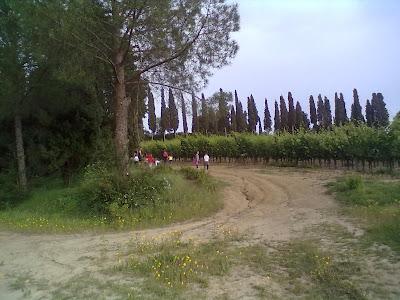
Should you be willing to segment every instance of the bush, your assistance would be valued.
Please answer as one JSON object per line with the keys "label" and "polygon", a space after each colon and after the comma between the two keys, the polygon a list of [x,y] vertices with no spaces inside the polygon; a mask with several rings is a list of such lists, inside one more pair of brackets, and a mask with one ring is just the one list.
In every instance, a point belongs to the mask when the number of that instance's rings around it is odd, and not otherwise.
{"label": "bush", "polygon": [[135,210],[145,206],[154,206],[159,199],[159,194],[170,186],[167,178],[160,176],[154,176],[153,171],[143,169],[128,176],[121,176],[115,171],[111,171],[100,164],[95,164],[87,167],[85,173],[80,193],[81,203],[83,209],[91,213],[98,215],[106,215],[113,218],[119,207],[132,212]]}
{"label": "bush", "polygon": [[27,193],[20,191],[16,182],[15,181],[16,176],[15,172],[9,171],[4,172],[0,173],[0,210],[13,207],[22,201],[27,195]]}
{"label": "bush", "polygon": [[185,179],[190,180],[196,181],[199,184],[203,186],[208,190],[211,191],[215,191],[216,189],[216,184],[214,180],[210,178],[208,174],[202,169],[198,170],[190,167],[181,167],[180,172],[184,175]]}

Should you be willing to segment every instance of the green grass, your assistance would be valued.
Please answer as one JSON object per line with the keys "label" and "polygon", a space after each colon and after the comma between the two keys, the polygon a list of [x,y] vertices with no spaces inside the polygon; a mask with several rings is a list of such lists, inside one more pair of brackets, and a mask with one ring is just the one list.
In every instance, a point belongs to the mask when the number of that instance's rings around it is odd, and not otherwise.
{"label": "green grass", "polygon": [[375,242],[384,244],[391,247],[395,251],[400,253],[400,181],[394,180],[386,181],[380,178],[374,177],[368,179],[357,176],[349,176],[337,179],[335,182],[329,184],[330,191],[335,193],[338,200],[346,205],[345,212],[360,219],[366,231],[364,240],[371,244]]}
{"label": "green grass", "polygon": [[[39,179],[40,182],[34,182],[33,187],[29,194],[15,206],[0,211],[0,228],[22,231],[45,232],[68,232],[125,230],[145,228],[165,225],[190,219],[197,219],[210,215],[222,207],[222,203],[219,199],[215,181],[207,175],[201,175],[202,180],[186,179],[185,173],[174,170],[161,168],[155,175],[161,177],[169,184],[158,197],[157,202],[134,209],[129,209],[115,205],[110,206],[112,215],[95,213],[82,208],[82,194],[81,181],[76,181],[69,187],[65,187],[58,178]],[[141,170],[132,170],[139,177]]]}
{"label": "green grass", "polygon": [[[288,291],[295,295],[300,295],[307,299],[365,299],[363,291],[353,282],[352,277],[360,272],[360,268],[353,262],[337,254],[321,250],[313,241],[293,241],[288,243],[282,243],[271,248],[265,245],[253,245],[240,249],[242,260],[257,272],[280,283],[283,286],[287,286]],[[263,289],[259,285],[258,290]]]}
{"label": "green grass", "polygon": [[232,263],[232,258],[228,252],[226,242],[222,240],[215,240],[208,243],[196,244],[190,241],[186,242],[182,242],[178,232],[159,241],[143,242],[137,241],[132,249],[127,254],[127,259],[115,267],[116,272],[130,273],[138,275],[162,289],[173,289],[178,292],[185,289],[190,285],[197,284],[203,288],[208,286],[208,280],[210,276],[223,276],[230,270]]}

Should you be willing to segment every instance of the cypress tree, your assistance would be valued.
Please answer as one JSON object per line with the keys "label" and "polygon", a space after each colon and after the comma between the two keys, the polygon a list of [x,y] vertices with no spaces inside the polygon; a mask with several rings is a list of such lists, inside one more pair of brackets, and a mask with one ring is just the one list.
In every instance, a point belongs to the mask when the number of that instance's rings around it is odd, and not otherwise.
{"label": "cypress tree", "polygon": [[230,120],[230,129],[232,132],[236,132],[237,130],[236,124],[237,124],[236,120],[236,116],[235,109],[234,105],[231,105]]}
{"label": "cypress tree", "polygon": [[340,126],[342,124],[341,115],[340,108],[341,110],[340,101],[340,100],[338,96],[337,92],[335,92],[335,113],[334,122],[336,126]]}
{"label": "cypress tree", "polygon": [[225,94],[221,88],[220,88],[219,92],[218,101],[218,105],[217,120],[218,128],[217,128],[219,133],[223,133],[228,130],[229,126],[229,116],[228,103],[228,99],[226,99]]}
{"label": "cypress tree", "polygon": [[258,113],[254,99],[252,95],[249,97],[248,98],[248,117],[249,131],[253,133],[256,133],[256,129],[258,118],[259,118]]}
{"label": "cypress tree", "polygon": [[238,100],[237,92],[235,89],[235,97],[236,115],[236,126],[237,132],[243,132],[247,130],[246,119],[245,114],[244,116],[243,107],[241,101]]}
{"label": "cypress tree", "polygon": [[186,135],[188,131],[187,118],[186,110],[186,106],[184,98],[182,91],[180,95],[181,97],[181,107],[182,113],[183,131],[185,135]]}
{"label": "cypress tree", "polygon": [[209,112],[207,106],[206,100],[203,93],[202,92],[201,105],[201,125],[200,123],[201,132],[205,134],[208,132],[209,128]]}
{"label": "cypress tree", "polygon": [[148,92],[148,126],[152,133],[152,140],[154,135],[157,129],[156,117],[155,110],[154,97],[150,89],[149,87]]}
{"label": "cypress tree", "polygon": [[[374,125],[375,121],[374,120],[374,112],[371,104],[369,98],[366,103],[365,112],[366,122],[369,127],[375,126]],[[374,99],[374,94],[373,97],[372,99]]]}
{"label": "cypress tree", "polygon": [[308,118],[307,112],[306,114],[303,110],[302,115],[303,113],[303,119],[302,124],[301,124],[304,129],[309,129],[310,127],[310,120]]}
{"label": "cypress tree", "polygon": [[288,130],[288,111],[286,105],[285,100],[282,95],[281,97],[280,95],[280,130],[283,131]]}
{"label": "cypress tree", "polygon": [[260,117],[258,117],[258,133],[261,134],[262,134],[263,130],[262,132],[262,126]]}
{"label": "cypress tree", "polygon": [[270,112],[268,106],[268,102],[266,98],[265,99],[264,117],[264,128],[265,132],[270,133],[272,129],[272,124]]}
{"label": "cypress tree", "polygon": [[192,94],[192,133],[197,133],[199,130],[199,124],[198,111],[198,107],[196,98],[193,92]]}
{"label": "cypress tree", "polygon": [[178,112],[174,97],[171,87],[169,90],[169,96],[168,103],[169,109],[168,107],[169,115],[169,122],[170,120],[169,130],[173,131],[174,135],[175,135],[177,130],[179,126],[179,119]]}
{"label": "cypress tree", "polygon": [[288,104],[289,108],[288,117],[288,128],[289,132],[294,132],[296,120],[296,113],[294,105],[294,101],[291,92],[289,92],[288,95]]}
{"label": "cypress tree", "polygon": [[388,112],[386,108],[386,105],[383,99],[384,99],[382,94],[378,92],[375,96],[375,102],[373,97],[371,105],[374,113],[374,116],[375,126],[382,127],[388,126],[389,124],[389,116]]}
{"label": "cypress tree", "polygon": [[168,109],[166,106],[165,99],[164,90],[165,89],[161,88],[161,112],[160,117],[161,115],[160,124],[160,130],[163,135],[163,138],[165,138],[165,132],[168,130],[169,126],[169,116]]}
{"label": "cypress tree", "polygon": [[341,92],[339,95],[339,104],[341,108],[341,114],[342,124],[344,124],[348,122],[348,118],[347,113],[346,106],[343,95]]}
{"label": "cypress tree", "polygon": [[301,107],[300,103],[297,100],[296,104],[295,115],[295,119],[294,128],[295,130],[299,130],[302,126],[303,128],[304,115],[302,114],[304,114]]}
{"label": "cypress tree", "polygon": [[239,100],[238,105],[238,111],[237,109],[236,114],[237,126],[238,132],[243,132],[247,131],[247,120],[246,122],[247,115],[244,113],[242,104]]}
{"label": "cypress tree", "polygon": [[216,134],[218,131],[218,121],[217,114],[213,107],[211,106],[209,106],[207,110],[208,110],[207,114],[208,118],[208,127],[207,125],[208,131],[206,131],[210,134]]}
{"label": "cypress tree", "polygon": [[324,124],[324,121],[325,109],[321,94],[318,95],[317,110],[317,114],[318,128],[323,128]]}
{"label": "cypress tree", "polygon": [[274,131],[275,133],[280,131],[281,129],[281,125],[280,116],[279,107],[277,101],[275,101],[275,105],[274,118]]}
{"label": "cypress tree", "polygon": [[312,95],[311,94],[309,99],[310,113],[310,120],[313,125],[313,127],[315,130],[318,126],[318,124],[317,113],[315,103]]}
{"label": "cypress tree", "polygon": [[332,127],[332,115],[330,103],[329,99],[325,96],[324,99],[324,119],[323,117],[324,128],[328,129]]}
{"label": "cypress tree", "polygon": [[357,89],[354,89],[353,92],[353,103],[351,107],[351,121],[356,124],[363,123],[365,122],[364,117],[362,113],[362,109],[360,104]]}

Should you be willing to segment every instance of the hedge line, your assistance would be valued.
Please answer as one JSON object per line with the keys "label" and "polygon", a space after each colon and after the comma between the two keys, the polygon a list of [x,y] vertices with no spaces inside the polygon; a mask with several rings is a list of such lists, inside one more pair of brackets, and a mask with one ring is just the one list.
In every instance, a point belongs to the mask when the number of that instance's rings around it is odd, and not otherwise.
{"label": "hedge line", "polygon": [[268,161],[273,160],[277,161],[304,162],[326,161],[335,163],[340,161],[352,164],[359,162],[372,164],[379,162],[391,166],[400,159],[399,135],[387,128],[373,128],[365,126],[355,126],[349,123],[348,125],[317,133],[308,131],[302,131],[294,134],[284,133],[269,135],[235,134],[224,136],[216,136],[192,135],[185,137],[179,137],[175,139],[166,141],[147,141],[142,143],[143,150],[157,156],[165,147],[176,159],[191,159],[198,150],[201,154],[206,152],[215,159],[224,159],[235,160],[244,158]]}

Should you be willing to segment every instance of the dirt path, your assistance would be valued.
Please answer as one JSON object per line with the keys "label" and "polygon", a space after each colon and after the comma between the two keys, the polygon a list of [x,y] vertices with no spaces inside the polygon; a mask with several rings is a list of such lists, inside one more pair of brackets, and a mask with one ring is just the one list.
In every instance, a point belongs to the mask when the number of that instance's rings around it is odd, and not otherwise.
{"label": "dirt path", "polygon": [[90,234],[62,235],[37,235],[0,232],[0,299],[19,299],[24,294],[9,288],[11,283],[25,286],[34,283],[36,291],[31,291],[28,298],[38,299],[46,296],[46,290],[41,291],[39,286],[64,282],[77,275],[98,270],[98,258],[102,259],[105,265],[117,251],[123,251],[124,245],[134,238],[154,237],[173,231],[182,231],[184,239],[207,240],[216,234],[222,234],[223,228],[232,228],[254,240],[276,241],[287,240],[297,236],[305,227],[325,222],[342,224],[351,231],[357,231],[352,225],[343,220],[335,213],[336,205],[332,198],[325,193],[324,176],[329,173],[307,172],[308,173],[269,169],[262,172],[257,169],[214,166],[209,173],[228,183],[224,193],[224,208],[215,215],[204,220],[179,224],[164,228],[139,231],[96,235]]}

